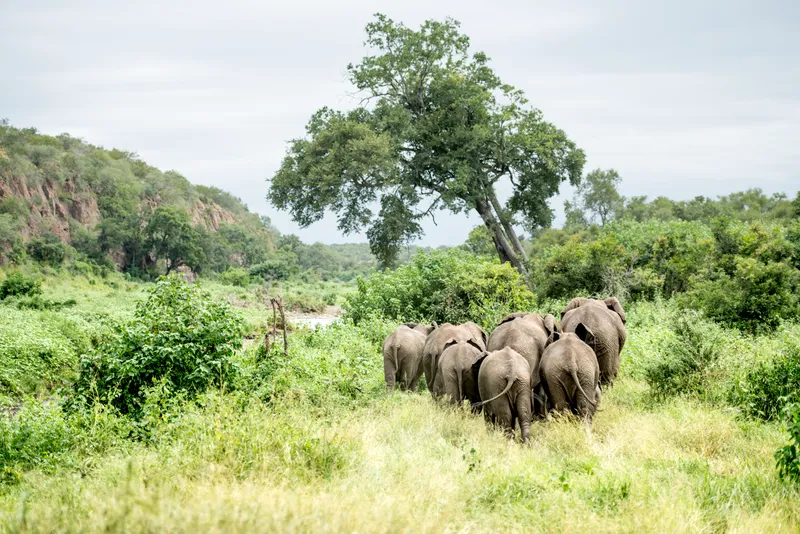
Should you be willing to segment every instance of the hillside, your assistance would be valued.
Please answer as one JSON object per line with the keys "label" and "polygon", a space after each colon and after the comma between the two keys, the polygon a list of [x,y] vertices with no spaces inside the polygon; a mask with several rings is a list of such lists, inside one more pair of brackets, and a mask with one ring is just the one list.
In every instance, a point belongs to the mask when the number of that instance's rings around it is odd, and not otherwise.
{"label": "hillside", "polygon": [[[159,260],[170,261],[196,269],[225,270],[229,264],[248,266],[265,260],[273,250],[277,234],[266,219],[250,212],[240,199],[216,188],[192,184],[176,171],[164,172],[145,163],[134,153],[116,149],[106,150],[65,134],[56,136],[42,135],[34,128],[15,129],[4,120],[0,125],[0,261],[7,261],[20,255],[25,246],[38,239],[51,246],[60,242],[73,248],[77,258],[105,265],[111,261],[124,271],[145,270],[155,266]],[[181,242],[192,244],[192,250],[177,251],[168,249]],[[165,226],[176,235],[162,235]]]}

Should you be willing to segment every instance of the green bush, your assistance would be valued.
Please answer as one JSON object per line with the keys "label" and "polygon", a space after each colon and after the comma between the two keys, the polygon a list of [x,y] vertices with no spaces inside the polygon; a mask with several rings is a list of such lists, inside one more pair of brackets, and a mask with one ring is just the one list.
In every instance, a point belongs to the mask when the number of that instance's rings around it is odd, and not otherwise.
{"label": "green bush", "polygon": [[259,277],[265,280],[285,280],[289,278],[292,272],[291,267],[285,261],[279,260],[269,260],[252,266],[249,270],[249,274],[254,277]]}
{"label": "green bush", "polygon": [[779,449],[775,454],[780,478],[800,483],[800,403],[788,403],[783,412],[783,416],[788,428],[790,443]]}
{"label": "green bush", "polygon": [[707,392],[706,372],[720,357],[719,334],[715,326],[704,320],[698,314],[683,312],[675,318],[674,335],[667,343],[659,358],[648,363],[644,370],[645,378],[654,394],[659,397],[690,393],[701,394]]}
{"label": "green bush", "polygon": [[493,327],[502,316],[512,311],[531,310],[534,304],[534,298],[517,271],[509,264],[502,264],[475,256],[463,250],[453,249],[443,252],[417,253],[411,262],[391,272],[374,273],[368,280],[359,279],[357,291],[347,297],[345,306],[346,316],[358,323],[374,317],[381,317],[398,321],[431,321],[456,323],[471,320],[487,328]]}
{"label": "green bush", "polygon": [[21,310],[25,309],[42,310],[51,310],[56,311],[75,306],[78,302],[74,299],[69,299],[62,301],[53,300],[44,298],[39,295],[37,295],[30,297],[23,297],[15,300],[15,304],[17,308]]}
{"label": "green bush", "polygon": [[145,389],[164,379],[172,391],[186,393],[191,396],[203,391],[210,386],[226,384],[235,373],[231,356],[241,346],[244,326],[242,318],[225,302],[217,302],[195,285],[188,284],[175,274],[159,280],[145,301],[138,303],[132,320],[117,325],[93,354],[82,359],[79,379],[74,390],[80,399],[95,399],[110,403],[125,414],[140,415]]}
{"label": "green bush", "polygon": [[708,317],[721,323],[736,327],[747,332],[755,333],[774,330],[782,320],[796,318],[800,313],[800,300],[797,293],[800,288],[800,272],[785,263],[775,262],[767,264],[753,258],[737,257],[734,261],[734,275],[719,273],[716,279],[698,282],[697,286],[684,297],[683,302],[687,306],[703,310]]}
{"label": "green bush", "polygon": [[742,407],[745,412],[752,416],[767,420],[778,419],[786,404],[786,399],[800,390],[800,346],[790,342],[785,348],[768,361],[762,361],[747,371],[740,383],[735,386],[731,393],[731,402]]}
{"label": "green bush", "polygon": [[0,300],[13,296],[36,296],[42,294],[41,281],[24,275],[20,273],[12,273],[9,277],[4,280],[0,286]]}
{"label": "green bush", "polygon": [[27,252],[34,260],[56,267],[62,264],[67,256],[67,247],[58,237],[51,233],[46,233],[41,237],[35,238],[30,241],[27,246]]}
{"label": "green bush", "polygon": [[238,287],[245,287],[249,286],[251,279],[250,274],[247,270],[239,268],[231,268],[219,275],[219,279],[222,283]]}

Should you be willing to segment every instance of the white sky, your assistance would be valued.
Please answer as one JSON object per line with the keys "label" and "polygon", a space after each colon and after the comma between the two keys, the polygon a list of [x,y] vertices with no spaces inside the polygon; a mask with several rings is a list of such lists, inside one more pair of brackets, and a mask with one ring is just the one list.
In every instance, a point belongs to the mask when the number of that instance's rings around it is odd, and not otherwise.
{"label": "white sky", "polygon": [[[587,169],[615,167],[623,177],[622,194],[690,198],[698,194],[714,196],[757,186],[769,193],[783,191],[793,196],[800,185],[800,1],[595,1],[563,2],[519,0],[488,2],[474,0],[377,2],[359,0],[229,1],[82,1],[0,0],[0,115],[20,127],[34,126],[48,135],[68,132],[93,144],[130,150],[161,170],[175,169],[195,183],[214,185],[240,196],[252,210],[269,215],[283,233],[297,233],[305,242],[365,241],[362,235],[341,236],[332,217],[303,230],[265,201],[266,179],[279,167],[288,139],[302,135],[307,118],[320,106],[354,107],[345,67],[363,56],[364,26],[377,11],[414,27],[425,19],[451,16],[460,20],[475,49],[488,53],[500,78],[524,90],[533,104],[587,152]],[[428,222],[422,245],[460,244],[479,218],[442,214],[437,215],[438,227]],[[565,189],[551,204],[559,210],[571,193]]]}

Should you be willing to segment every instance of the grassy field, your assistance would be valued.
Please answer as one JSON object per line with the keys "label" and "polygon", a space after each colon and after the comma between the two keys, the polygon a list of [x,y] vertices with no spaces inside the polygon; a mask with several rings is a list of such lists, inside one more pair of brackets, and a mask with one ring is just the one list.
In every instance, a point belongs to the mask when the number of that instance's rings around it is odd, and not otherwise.
{"label": "grassy field", "polygon": [[[151,393],[143,419],[134,421],[99,405],[84,412],[69,412],[43,388],[13,419],[0,415],[0,532],[575,532],[798,532],[800,528],[800,488],[778,479],[773,452],[788,441],[782,424],[751,419],[723,399],[741,376],[736,361],[756,362],[800,340],[800,329],[791,323],[769,337],[751,338],[719,328],[716,342],[722,354],[708,371],[705,392],[658,399],[644,378],[648,363],[665,357],[674,338],[673,319],[679,313],[670,302],[632,306],[629,311],[629,336],[617,385],[605,394],[592,428],[567,418],[535,422],[529,447],[510,441],[466,410],[440,407],[426,394],[384,394],[379,344],[392,325],[380,322],[356,326],[343,323],[318,332],[294,334],[288,358],[272,353],[264,360],[253,345],[236,356],[241,376],[224,389],[209,391],[190,403],[164,390]],[[125,282],[113,287],[95,282],[47,280],[44,293],[79,300],[75,307],[56,312],[12,310],[17,319],[0,324],[0,332],[21,321],[69,344],[69,328],[52,326],[60,321],[83,321],[93,329],[92,314],[129,312],[144,287]],[[65,355],[64,368],[52,374],[68,382],[70,358]],[[235,289],[215,287],[217,298]],[[34,332],[31,343],[48,336]]]}

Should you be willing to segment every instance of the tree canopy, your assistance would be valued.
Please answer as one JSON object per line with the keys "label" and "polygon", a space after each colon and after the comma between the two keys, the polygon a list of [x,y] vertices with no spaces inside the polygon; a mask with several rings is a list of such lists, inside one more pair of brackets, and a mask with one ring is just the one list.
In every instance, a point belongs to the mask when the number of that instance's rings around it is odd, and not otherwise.
{"label": "tree canopy", "polygon": [[[328,209],[336,213],[340,230],[348,234],[366,229],[371,248],[383,266],[393,264],[403,244],[422,235],[421,220],[442,208],[457,213],[476,211],[489,231],[499,257],[524,273],[526,256],[513,225],[520,221],[532,227],[548,227],[553,215],[547,203],[563,181],[579,182],[585,157],[561,129],[543,120],[541,112],[530,106],[522,91],[502,82],[489,66],[489,59],[483,52],[470,53],[469,38],[460,32],[457,20],[426,21],[416,31],[379,14],[366,28],[366,45],[373,53],[348,66],[349,79],[362,97],[359,107],[345,112],[322,107],[308,121],[305,137],[291,140],[281,167],[271,181],[268,198],[277,208],[290,210],[294,220],[304,227],[320,220]],[[503,179],[511,182],[512,194],[504,205],[499,201],[495,186]]]}

